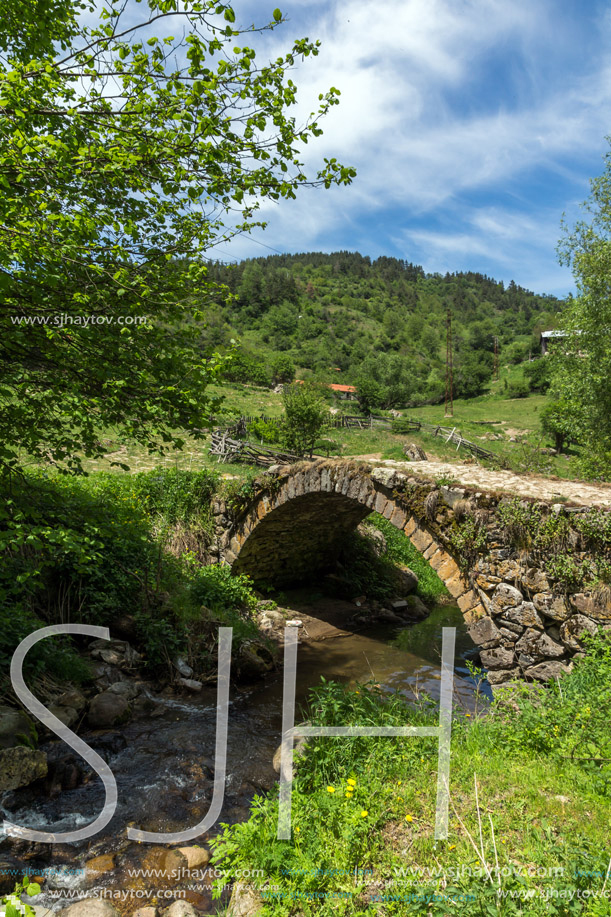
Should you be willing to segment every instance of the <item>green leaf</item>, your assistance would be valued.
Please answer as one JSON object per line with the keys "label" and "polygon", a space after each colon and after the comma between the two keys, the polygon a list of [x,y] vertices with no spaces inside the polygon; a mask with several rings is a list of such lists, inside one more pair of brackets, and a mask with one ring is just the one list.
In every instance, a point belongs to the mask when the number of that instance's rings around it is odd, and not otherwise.
{"label": "green leaf", "polygon": [[282,13],[280,9],[276,8],[273,12],[273,17],[276,22],[277,22],[281,21],[282,17]]}

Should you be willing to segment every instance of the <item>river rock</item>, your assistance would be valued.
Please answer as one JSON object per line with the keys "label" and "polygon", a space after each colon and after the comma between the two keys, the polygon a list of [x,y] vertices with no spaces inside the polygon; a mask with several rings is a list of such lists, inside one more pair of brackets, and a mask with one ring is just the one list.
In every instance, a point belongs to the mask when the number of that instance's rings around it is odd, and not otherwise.
{"label": "river rock", "polygon": [[274,640],[279,643],[283,642],[284,638],[284,629],[286,621],[285,616],[280,612],[274,609],[265,609],[259,614],[258,621],[258,625],[261,631]]}
{"label": "river rock", "polygon": [[82,758],[69,754],[62,753],[61,748],[53,747],[49,752],[47,761],[48,769],[44,784],[45,792],[49,798],[55,798],[61,791],[74,789],[81,784],[83,777]]}
{"label": "river rock", "polygon": [[109,665],[115,666],[121,669],[131,669],[138,665],[141,659],[140,654],[135,651],[127,641],[114,639],[108,640],[99,639],[92,642],[89,647],[92,658],[101,660]]}
{"label": "river rock", "polygon": [[263,901],[259,894],[249,886],[239,883],[235,883],[227,912],[227,917],[257,917],[261,912],[263,905]]}
{"label": "river rock", "polygon": [[172,887],[177,885],[188,873],[187,859],[179,849],[170,849],[160,846],[151,846],[145,853],[141,862],[142,878],[147,881],[145,877],[147,869],[153,871],[151,874],[155,875]]}
{"label": "river rock", "polygon": [[89,879],[94,879],[112,871],[115,866],[114,857],[110,854],[102,854],[85,862],[86,878]]}
{"label": "river rock", "polygon": [[33,722],[23,711],[9,706],[0,706],[0,748],[9,748],[18,744],[21,736],[30,737],[32,733]]}
{"label": "river rock", "polygon": [[111,685],[116,683],[129,681],[129,677],[118,668],[101,662],[96,662],[92,667],[92,675],[95,681],[95,684],[99,691],[103,691]]}
{"label": "river rock", "polygon": [[47,774],[47,759],[44,752],[24,746],[17,746],[0,750],[0,792],[16,789],[27,785]]}
{"label": "river rock", "polygon": [[[308,738],[300,736],[300,737],[293,737],[293,760],[294,762],[304,755]],[[274,771],[279,774],[281,766],[281,758],[282,744],[280,744],[274,753],[273,764]]]}
{"label": "river rock", "polygon": [[514,653],[512,649],[501,647],[495,647],[487,650],[482,650],[480,654],[482,665],[487,669],[509,669],[514,661]]}
{"label": "river rock", "polygon": [[423,620],[429,616],[430,610],[418,596],[410,595],[407,599],[410,619],[418,621]]}
{"label": "river rock", "polygon": [[87,704],[87,701],[84,694],[76,688],[70,688],[56,699],[56,703],[60,706],[73,708],[75,710],[80,713],[84,710]]}
{"label": "river rock", "polygon": [[126,721],[129,717],[130,710],[128,700],[123,696],[105,691],[95,696],[92,701],[87,716],[89,724],[94,728],[103,728],[112,726]]}
{"label": "river rock", "polygon": [[126,699],[128,702],[136,699],[140,694],[142,689],[140,685],[130,681],[122,681],[109,686],[105,693],[114,695],[118,695]]}
{"label": "river rock", "polygon": [[417,576],[409,567],[402,565],[395,570],[394,579],[395,577],[395,587],[399,595],[403,597],[408,595],[416,589],[419,581]]}
{"label": "river rock", "polygon": [[519,606],[524,602],[523,594],[515,587],[506,583],[500,583],[495,590],[492,599],[492,614],[499,614],[507,609]]}
{"label": "river rock", "polygon": [[187,847],[178,848],[180,853],[186,858],[188,869],[198,869],[208,864],[211,858],[210,852],[205,848],[197,846],[193,846]]}
{"label": "river rock", "polygon": [[165,917],[198,917],[197,912],[192,904],[184,900],[175,900],[165,912]]}
{"label": "river rock", "polygon": [[61,917],[120,917],[119,911],[107,900],[100,898],[92,897],[90,898],[85,898],[69,906],[61,911]]}
{"label": "river rock", "polygon": [[597,631],[597,625],[589,618],[581,614],[575,614],[562,624],[560,628],[560,639],[570,650],[577,651],[583,648],[581,640],[584,634],[594,635]]}
{"label": "river rock", "polygon": [[273,658],[269,650],[261,644],[256,643],[253,641],[249,641],[241,646],[238,654],[237,665],[240,677],[248,679],[259,677],[271,670],[273,663]]}
{"label": "river rock", "polygon": [[184,678],[181,677],[177,679],[177,684],[192,693],[197,693],[201,691],[203,687],[203,683],[197,680]]}
{"label": "river rock", "polygon": [[70,728],[79,720],[79,713],[73,707],[63,706],[55,704],[48,707],[49,711],[61,721],[62,723]]}
{"label": "river rock", "polygon": [[182,677],[188,679],[192,677],[194,673],[193,669],[189,666],[184,658],[179,656],[173,660],[173,664],[176,669]]}
{"label": "river rock", "polygon": [[[396,624],[405,624],[404,619],[392,609],[382,607],[376,612],[375,619],[376,620],[383,623]],[[407,608],[407,603],[402,607]]]}

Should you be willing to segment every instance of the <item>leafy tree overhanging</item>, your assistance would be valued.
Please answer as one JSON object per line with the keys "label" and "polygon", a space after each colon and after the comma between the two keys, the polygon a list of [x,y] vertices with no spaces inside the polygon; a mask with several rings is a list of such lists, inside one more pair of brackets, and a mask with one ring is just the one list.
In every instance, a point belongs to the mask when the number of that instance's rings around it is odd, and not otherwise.
{"label": "leafy tree overhanging", "polygon": [[[112,424],[137,441],[155,450],[161,437],[167,448],[181,446],[180,429],[198,433],[217,404],[205,391],[225,359],[200,352],[192,318],[202,319],[213,288],[206,275],[205,261],[214,245],[263,223],[255,218],[261,199],[294,198],[298,187],[350,183],[355,171],[329,158],[315,176],[308,177],[299,158],[299,147],[322,132],[318,122],[339,99],[335,87],[319,97],[319,109],[301,126],[289,112],[298,91],[289,74],[297,59],[318,55],[318,42],[298,39],[287,54],[261,66],[240,36],[282,25],[280,10],[262,28],[239,29],[231,5],[199,0],[106,0],[99,15],[95,3],[54,0],[23,5],[9,0],[0,49],[0,457],[4,469],[17,467],[23,454],[52,461],[64,470],[80,471],[79,453],[94,457],[104,452],[99,431]],[[189,256],[188,274],[175,269],[176,260]]]}

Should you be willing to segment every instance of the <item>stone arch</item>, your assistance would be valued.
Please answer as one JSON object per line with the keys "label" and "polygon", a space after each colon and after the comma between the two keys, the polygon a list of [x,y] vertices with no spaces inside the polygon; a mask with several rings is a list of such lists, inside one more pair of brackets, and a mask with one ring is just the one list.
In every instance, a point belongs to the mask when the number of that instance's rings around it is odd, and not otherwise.
{"label": "stone arch", "polygon": [[[407,463],[388,463],[382,468],[345,460],[321,460],[282,468],[276,465],[254,485],[251,502],[236,516],[221,501],[215,504],[218,561],[231,564],[234,571],[254,573],[261,580],[287,582],[330,562],[341,541],[370,511],[377,511],[404,532],[437,573],[459,605],[473,641],[480,647],[482,664],[488,669],[488,680],[493,686],[517,678],[548,680],[570,670],[572,657],[583,651],[582,635],[595,632],[600,625],[611,628],[611,600],[591,592],[567,593],[547,570],[547,555],[535,559],[515,545],[498,512],[511,495],[480,491],[413,475]],[[532,503],[543,519],[551,514],[585,512],[587,506],[565,508],[529,498],[520,500],[520,509]],[[462,574],[455,546],[462,543],[469,574]],[[479,544],[469,539],[469,531],[484,535]],[[580,542],[578,530],[571,531]]]}
{"label": "stone arch", "polygon": [[459,605],[468,624],[486,614],[477,594],[462,575],[455,558],[437,541],[424,522],[409,515],[396,492],[397,474],[387,469],[374,469],[352,462],[317,461],[310,464],[287,468],[270,484],[263,486],[243,513],[221,537],[220,558],[230,564],[235,573],[248,572],[255,580],[285,586],[299,582],[309,573],[322,571],[330,566],[344,539],[371,512],[379,512],[405,534],[437,573]]}

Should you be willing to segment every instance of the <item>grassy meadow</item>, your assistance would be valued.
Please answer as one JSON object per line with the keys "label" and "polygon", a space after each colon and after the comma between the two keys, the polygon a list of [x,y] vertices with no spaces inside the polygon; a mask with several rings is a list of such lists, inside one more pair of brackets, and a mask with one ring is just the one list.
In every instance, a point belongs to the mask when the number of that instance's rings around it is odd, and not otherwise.
{"label": "grassy meadow", "polygon": [[[572,478],[571,455],[553,456],[540,450],[552,446],[551,440],[541,434],[539,416],[548,396],[535,394],[521,398],[507,398],[507,385],[520,376],[520,366],[509,366],[501,368],[500,379],[491,383],[489,393],[475,398],[454,400],[454,416],[445,417],[443,404],[402,409],[403,416],[429,423],[456,428],[467,438],[499,456],[499,460],[515,470],[555,475],[564,478]],[[185,446],[180,452],[170,452],[163,456],[151,455],[146,449],[124,439],[110,430],[100,431],[100,437],[109,449],[105,459],[84,460],[87,472],[121,470],[112,462],[125,462],[132,472],[147,471],[156,467],[192,470],[215,468],[225,475],[240,477],[245,474],[244,465],[223,466],[208,454],[209,438],[195,439],[185,434]],[[468,454],[423,431],[399,434],[383,429],[357,429],[331,428],[324,435],[337,445],[332,454],[344,456],[374,456],[381,459],[404,460],[403,446],[407,440],[421,445],[432,460],[462,461],[468,458]],[[227,383],[210,387],[211,394],[223,396],[226,415],[218,419],[220,424],[243,415],[279,418],[283,415],[282,396],[267,388],[246,384]],[[338,401],[330,397],[328,402],[341,414],[359,413],[356,402]]]}

